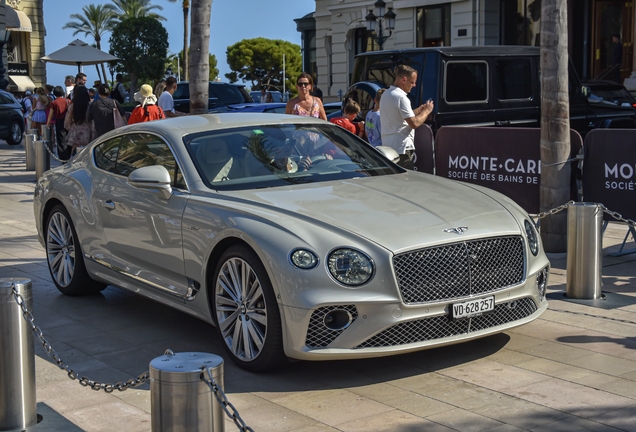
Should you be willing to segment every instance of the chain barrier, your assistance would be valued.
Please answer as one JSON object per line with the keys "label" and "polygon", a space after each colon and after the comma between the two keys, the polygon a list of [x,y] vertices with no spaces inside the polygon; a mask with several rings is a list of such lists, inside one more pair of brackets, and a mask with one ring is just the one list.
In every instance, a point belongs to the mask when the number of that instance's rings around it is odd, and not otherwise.
{"label": "chain barrier", "polygon": [[568,208],[568,206],[575,203],[575,202],[571,200],[571,201],[552,209],[545,212],[542,212],[536,215],[536,219],[539,220],[548,216],[556,214]]}
{"label": "chain barrier", "polygon": [[[600,206],[603,212],[609,215],[618,221],[625,223],[634,229],[636,226],[636,221],[623,217],[620,213],[613,211],[609,210],[605,205],[599,203],[598,205]],[[570,201],[568,202],[545,212],[541,212],[535,216],[537,220],[539,220],[547,216],[553,215],[558,213],[568,208],[570,205],[575,203],[575,201]]]}
{"label": "chain barrier", "polygon": [[88,387],[96,391],[103,390],[107,393],[111,393],[115,390],[122,391],[126,390],[132,387],[136,387],[143,384],[149,380],[149,372],[147,371],[140,375],[125,382],[118,382],[114,384],[102,383],[98,381],[94,381],[84,376],[80,377],[75,371],[70,368],[68,364],[59,357],[48,341],[44,338],[42,330],[34,323],[34,318],[32,314],[28,309],[25,301],[21,294],[16,289],[15,284],[12,284],[12,292],[17,304],[20,306],[24,320],[26,320],[35,336],[39,339],[47,355],[57,364],[59,368],[66,371],[69,378],[73,380],[77,379],[82,386]]}
{"label": "chain barrier", "polygon": [[[57,157],[49,147],[49,146],[45,144],[45,147],[50,156],[51,156],[57,161],[63,164],[64,164],[70,160],[71,159],[64,160]],[[36,141],[34,141],[33,144],[34,146]]]}
{"label": "chain barrier", "polygon": [[541,166],[544,167],[548,167],[552,166],[563,165],[570,162],[578,161],[582,161],[583,159],[583,155],[577,155],[576,157],[572,158],[569,159],[562,162],[557,162],[548,164],[541,162]]}
{"label": "chain barrier", "polygon": [[[224,411],[229,418],[233,420],[238,429],[242,432],[254,432],[254,430],[246,424],[240,416],[237,409],[230,403],[222,389],[217,384],[212,375],[211,368],[202,366],[201,380],[207,384],[213,392],[217,400],[222,406]],[[203,372],[203,371],[207,372],[207,379]]]}
{"label": "chain barrier", "polygon": [[617,212],[612,211],[608,209],[602,204],[600,204],[601,207],[604,213],[608,214],[617,220],[628,224],[632,228],[636,227],[636,222],[630,219],[626,218],[625,218],[620,214]]}

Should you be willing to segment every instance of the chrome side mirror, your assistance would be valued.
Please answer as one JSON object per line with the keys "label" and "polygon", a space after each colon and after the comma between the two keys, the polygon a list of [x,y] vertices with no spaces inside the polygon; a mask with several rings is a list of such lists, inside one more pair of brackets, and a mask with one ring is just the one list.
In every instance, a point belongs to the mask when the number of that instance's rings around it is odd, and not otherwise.
{"label": "chrome side mirror", "polygon": [[128,176],[128,183],[135,187],[145,189],[155,189],[159,191],[165,199],[169,199],[172,195],[171,180],[169,173],[165,167],[158,165],[138,168]]}

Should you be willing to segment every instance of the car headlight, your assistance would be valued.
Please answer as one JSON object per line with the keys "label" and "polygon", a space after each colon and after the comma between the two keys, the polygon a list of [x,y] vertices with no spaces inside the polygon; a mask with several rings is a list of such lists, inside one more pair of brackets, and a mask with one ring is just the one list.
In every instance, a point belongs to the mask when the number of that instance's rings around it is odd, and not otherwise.
{"label": "car headlight", "polygon": [[529,247],[531,252],[535,256],[537,256],[539,251],[539,241],[538,237],[537,232],[534,227],[533,224],[526,219],[524,222],[525,229]]}
{"label": "car headlight", "polygon": [[356,250],[348,248],[343,248],[332,251],[327,258],[327,267],[332,277],[337,281],[342,284],[350,286],[358,286],[366,283],[372,278],[374,271],[374,265],[371,259],[365,254]]}
{"label": "car headlight", "polygon": [[304,249],[296,249],[290,253],[290,260],[293,265],[301,269],[310,269],[314,268],[318,264],[319,260],[317,256],[312,252],[308,250]]}

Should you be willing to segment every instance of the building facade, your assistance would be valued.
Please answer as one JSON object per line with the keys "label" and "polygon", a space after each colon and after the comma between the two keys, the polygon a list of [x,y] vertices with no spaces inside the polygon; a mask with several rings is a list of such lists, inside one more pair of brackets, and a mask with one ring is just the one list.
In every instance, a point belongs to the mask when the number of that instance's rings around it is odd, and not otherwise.
{"label": "building facade", "polygon": [[[541,0],[394,0],[386,4],[396,14],[395,28],[382,48],[391,49],[438,46],[523,45],[540,46]],[[569,57],[581,79],[620,79],[628,88],[636,90],[636,76],[633,52],[635,13],[632,0],[568,0],[568,27]],[[339,92],[348,90],[355,54],[380,49],[374,38],[377,34],[367,30],[365,17],[374,7],[375,0],[316,0],[315,12],[297,20],[297,29],[302,33],[304,68],[314,67],[326,100],[337,100]],[[611,39],[615,35],[619,36],[621,46],[617,49]]]}
{"label": "building facade", "polygon": [[10,30],[10,36],[4,48],[3,55],[3,61],[6,71],[5,76],[9,81],[8,91],[17,92],[22,92],[42,86],[46,83],[46,65],[39,60],[45,53],[44,39],[45,33],[43,14],[43,0],[0,0],[0,29]]}

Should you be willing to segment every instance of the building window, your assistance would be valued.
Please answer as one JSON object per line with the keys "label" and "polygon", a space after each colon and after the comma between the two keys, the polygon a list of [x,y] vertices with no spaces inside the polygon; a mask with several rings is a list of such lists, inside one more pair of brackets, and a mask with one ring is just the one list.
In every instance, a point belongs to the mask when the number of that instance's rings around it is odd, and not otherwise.
{"label": "building window", "polygon": [[500,39],[502,44],[507,45],[517,45],[540,46],[540,28],[541,6],[541,0],[501,0],[501,32]]}
{"label": "building window", "polygon": [[426,7],[417,8],[416,12],[417,16],[417,47],[450,46],[450,4],[445,4]]}

